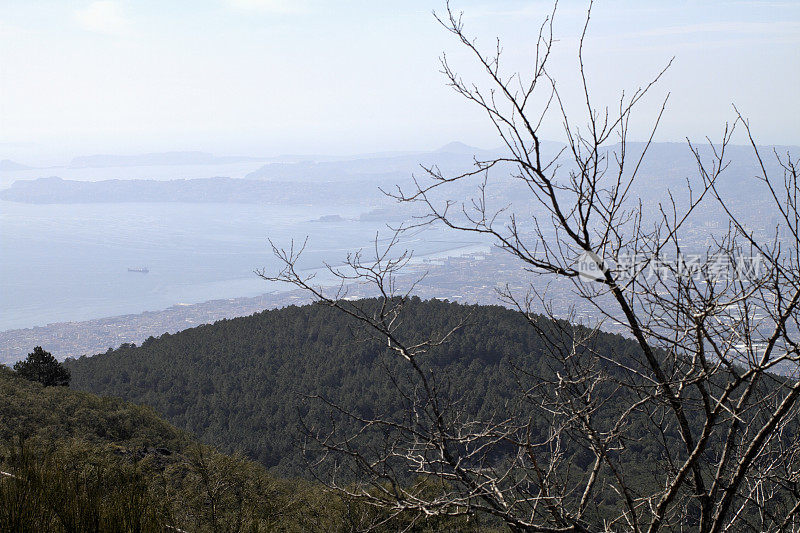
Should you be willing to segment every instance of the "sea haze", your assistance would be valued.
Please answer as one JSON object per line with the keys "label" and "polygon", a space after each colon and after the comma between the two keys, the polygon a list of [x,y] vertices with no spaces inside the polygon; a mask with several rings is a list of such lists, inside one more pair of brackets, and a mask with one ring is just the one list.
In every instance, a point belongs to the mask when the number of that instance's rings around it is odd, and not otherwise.
{"label": "sea haze", "polygon": [[[220,298],[255,295],[285,287],[273,286],[255,276],[254,269],[265,267],[274,269],[277,265],[268,247],[268,237],[283,245],[309,237],[304,268],[322,267],[323,261],[340,262],[347,252],[369,244],[380,229],[388,236],[385,224],[375,220],[358,220],[365,208],[357,206],[321,207],[241,204],[138,203],[34,205],[0,201],[0,310],[0,330],[161,309],[179,303],[191,303]],[[409,235],[404,243],[421,255],[454,251],[473,243],[475,239],[430,229],[418,235]],[[148,267],[149,273],[128,272],[128,268]],[[316,220],[325,215],[338,215],[341,219]]]}
{"label": "sea haze", "polygon": [[[271,253],[268,238],[282,246],[309,240],[300,267],[311,270],[343,261],[348,252],[372,246],[379,230],[382,239],[391,236],[386,222],[399,223],[391,203],[377,188],[390,186],[419,168],[419,161],[437,162],[454,171],[470,167],[475,149],[455,143],[434,152],[415,154],[375,154],[319,165],[330,158],[317,157],[312,161],[292,156],[269,159],[219,157],[197,152],[78,158],[61,167],[35,168],[6,160],[0,172],[0,311],[0,330],[164,309],[178,303],[195,303],[213,299],[252,296],[289,287],[260,280],[253,271],[263,268],[277,273],[278,262]],[[457,235],[438,227],[407,233],[397,247],[412,249],[417,256],[456,254],[477,243],[474,235]],[[244,198],[231,192],[244,187],[259,191],[260,196]],[[16,185],[26,192],[13,195],[16,180],[27,180]],[[141,194],[149,189],[163,192],[155,197]],[[189,194],[200,185],[202,194]],[[168,178],[179,181],[157,184]],[[146,268],[148,273],[128,271]]]}
{"label": "sea haze", "polygon": [[[473,168],[473,152],[487,158],[491,153],[455,143],[432,152],[409,154],[378,154],[345,160],[288,158],[236,161],[199,154],[218,163],[196,164],[184,153],[167,154],[180,164],[84,168],[60,167],[61,180],[50,179],[52,169],[19,169],[7,161],[1,173],[8,187],[0,192],[0,331],[162,309],[178,304],[256,295],[288,287],[261,281],[253,272],[260,267],[276,273],[278,265],[269,248],[268,238],[283,247],[309,239],[301,268],[318,269],[325,263],[339,264],[351,250],[370,249],[379,230],[383,239],[391,235],[387,222],[395,226],[422,212],[413,205],[398,206],[377,189],[392,190],[398,182],[408,191],[412,174],[420,175],[419,163],[434,164],[449,176]],[[686,202],[686,179],[696,174],[696,160],[684,144],[653,144],[640,171],[640,184],[631,194],[644,200],[650,217],[660,214],[651,201],[673,190],[677,202]],[[731,145],[726,153],[734,164],[717,182],[743,220],[763,232],[775,227],[774,212],[755,199],[764,197],[752,175],[756,172],[750,148]],[[432,227],[405,234],[397,250],[412,249],[417,257],[457,255],[487,244],[475,234]],[[524,232],[533,215],[548,216],[530,198],[521,181],[507,179],[509,169],[492,169],[504,179],[492,180],[483,197],[490,212],[510,208]],[[719,217],[709,201],[692,222],[694,245],[703,245]],[[477,183],[459,181],[444,191],[432,191],[429,198],[441,207],[447,197],[469,198],[477,192]],[[78,161],[120,165],[132,160],[105,156]],[[796,153],[795,147],[762,147],[763,152]],[[549,152],[558,153],[558,145],[547,145]],[[149,268],[149,273],[128,272],[138,268]],[[152,153],[154,160],[163,161],[165,156]],[[209,179],[229,172],[230,178]],[[13,179],[34,180],[14,185]],[[631,144],[631,151],[641,150],[641,145]],[[781,175],[772,162],[769,171]],[[171,174],[174,181],[162,181]]]}

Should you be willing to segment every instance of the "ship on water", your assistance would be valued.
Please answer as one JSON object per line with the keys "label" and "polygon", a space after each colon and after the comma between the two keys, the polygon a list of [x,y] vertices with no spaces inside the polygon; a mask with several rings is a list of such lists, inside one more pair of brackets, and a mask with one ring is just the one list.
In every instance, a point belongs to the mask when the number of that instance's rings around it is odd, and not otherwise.
{"label": "ship on water", "polygon": [[139,268],[128,268],[128,272],[144,273],[148,273],[149,271],[150,270],[146,267],[143,267]]}

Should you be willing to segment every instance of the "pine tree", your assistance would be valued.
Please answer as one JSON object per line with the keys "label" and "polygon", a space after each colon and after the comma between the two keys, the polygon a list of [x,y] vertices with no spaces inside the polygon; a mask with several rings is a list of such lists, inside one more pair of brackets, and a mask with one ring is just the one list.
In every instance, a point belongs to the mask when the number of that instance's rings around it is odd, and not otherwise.
{"label": "pine tree", "polygon": [[44,351],[42,347],[38,346],[34,348],[33,352],[28,354],[26,360],[15,363],[13,368],[17,374],[31,381],[37,381],[46,386],[68,386],[70,379],[70,372],[53,357],[51,353]]}

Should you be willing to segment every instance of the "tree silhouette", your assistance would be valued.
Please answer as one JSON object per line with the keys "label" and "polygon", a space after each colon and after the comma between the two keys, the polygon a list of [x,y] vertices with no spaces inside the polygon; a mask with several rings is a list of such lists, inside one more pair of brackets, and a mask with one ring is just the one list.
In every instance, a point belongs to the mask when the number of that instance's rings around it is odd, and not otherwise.
{"label": "tree silhouette", "polygon": [[[386,192],[399,202],[418,208],[410,225],[397,228],[387,248],[375,246],[375,257],[356,251],[329,271],[342,282],[337,288],[324,287],[297,264],[304,247],[272,248],[282,267],[276,274],[260,273],[266,280],[287,282],[357,320],[383,340],[415,377],[414,385],[404,388],[406,417],[367,416],[329,401],[333,413],[343,412],[361,426],[352,434],[338,427],[307,426],[314,464],[351,462],[361,481],[347,485],[332,475],[328,485],[354,498],[395,512],[415,510],[430,516],[489,514],[514,531],[560,532],[617,531],[800,531],[800,201],[800,166],[795,155],[774,151],[776,171],[769,170],[746,119],[737,111],[718,142],[703,150],[689,142],[688,149],[697,163],[697,177],[659,199],[639,187],[655,180],[640,171],[667,103],[663,99],[645,143],[628,142],[630,116],[666,69],[610,106],[597,105],[588,84],[583,54],[591,6],[578,41],[577,67],[583,101],[578,108],[567,102],[547,67],[554,40],[551,16],[542,22],[529,73],[507,69],[499,40],[484,50],[464,28],[463,17],[448,6],[439,21],[478,63],[474,81],[463,79],[443,55],[441,65],[449,87],[484,113],[502,145],[499,155],[475,160],[473,168],[458,175],[431,165],[407,187]],[[403,333],[415,284],[400,277],[411,253],[392,250],[403,233],[431,224],[481,237],[507,254],[531,280],[527,288],[509,280],[498,288],[499,298],[520,312],[547,345],[541,371],[530,374],[511,364],[504,371],[518,380],[517,399],[501,411],[472,415],[463,409],[469,391],[452,387],[430,362],[433,352],[454,336],[445,327],[424,338]],[[775,222],[756,230],[746,207],[728,189],[729,148],[736,128],[745,134],[756,166],[755,185],[763,186],[764,212]],[[579,328],[574,306],[559,310],[548,289],[533,281],[546,276],[596,313]],[[595,348],[598,332],[612,323],[637,343],[637,351],[607,354]],[[553,113],[564,129],[562,148],[551,155],[542,144],[540,125]],[[491,185],[513,182],[525,185],[529,202],[515,205],[497,202]],[[696,217],[711,208],[718,214],[723,230],[703,245]],[[439,480],[437,494],[407,491],[398,472]],[[381,297],[377,306],[347,299],[349,286],[368,283]],[[381,448],[360,445],[360,435],[375,428],[387,435]],[[627,460],[643,445],[660,447],[648,461]],[[590,460],[574,461],[567,451],[577,448]],[[561,320],[543,328],[539,313]],[[545,430],[536,425],[537,416],[548,418]],[[473,196],[463,189],[478,180]]]}
{"label": "tree silhouette", "polygon": [[34,348],[33,352],[28,354],[26,360],[15,363],[13,368],[17,374],[31,381],[37,381],[46,386],[68,386],[70,379],[70,372],[59,363],[51,353],[44,351],[42,347],[38,346]]}

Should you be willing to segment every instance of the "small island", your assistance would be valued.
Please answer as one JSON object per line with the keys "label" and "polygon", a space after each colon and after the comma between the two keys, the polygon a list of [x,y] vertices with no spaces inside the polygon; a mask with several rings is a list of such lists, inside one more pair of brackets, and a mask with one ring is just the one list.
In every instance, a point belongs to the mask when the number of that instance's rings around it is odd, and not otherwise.
{"label": "small island", "polygon": [[335,223],[346,222],[346,219],[342,218],[339,214],[332,214],[330,215],[324,215],[318,218],[311,221],[311,222],[316,223]]}

